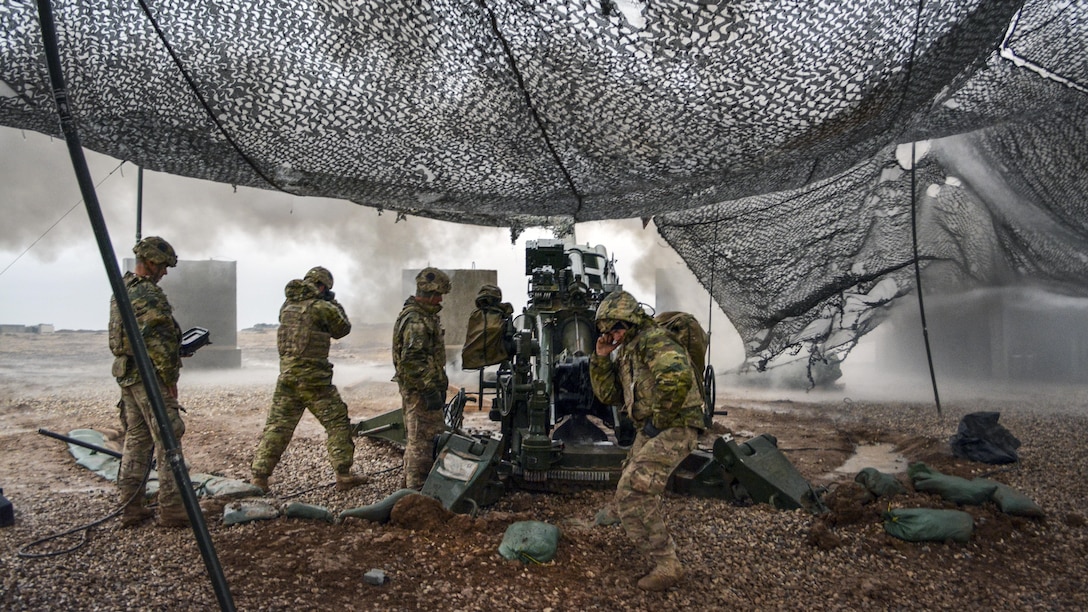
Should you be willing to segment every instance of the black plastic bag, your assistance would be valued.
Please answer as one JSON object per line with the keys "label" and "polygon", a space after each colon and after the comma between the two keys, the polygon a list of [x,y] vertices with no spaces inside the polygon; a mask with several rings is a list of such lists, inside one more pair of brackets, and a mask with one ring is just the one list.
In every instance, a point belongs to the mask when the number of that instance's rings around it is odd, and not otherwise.
{"label": "black plastic bag", "polygon": [[957,432],[950,440],[951,449],[954,456],[990,464],[1004,464],[1018,462],[1018,455],[1016,451],[1022,443],[1006,429],[998,423],[1000,412],[978,412],[965,415],[961,421]]}

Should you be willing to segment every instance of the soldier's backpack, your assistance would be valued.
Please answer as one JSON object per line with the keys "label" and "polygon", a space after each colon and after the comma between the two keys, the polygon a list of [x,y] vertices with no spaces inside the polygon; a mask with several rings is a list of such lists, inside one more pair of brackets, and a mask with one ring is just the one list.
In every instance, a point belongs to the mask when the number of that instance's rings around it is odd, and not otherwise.
{"label": "soldier's backpack", "polygon": [[709,339],[708,335],[694,316],[688,313],[680,311],[669,311],[658,314],[655,318],[655,322],[666,329],[669,333],[687,352],[692,364],[698,387],[703,390],[704,371],[706,366],[705,362]]}
{"label": "soldier's backpack", "polygon": [[471,313],[468,323],[465,342],[462,351],[462,368],[466,370],[477,369],[500,363],[510,358],[514,351],[513,342],[512,304],[500,301],[501,295],[497,287],[485,284],[476,300],[477,308]]}

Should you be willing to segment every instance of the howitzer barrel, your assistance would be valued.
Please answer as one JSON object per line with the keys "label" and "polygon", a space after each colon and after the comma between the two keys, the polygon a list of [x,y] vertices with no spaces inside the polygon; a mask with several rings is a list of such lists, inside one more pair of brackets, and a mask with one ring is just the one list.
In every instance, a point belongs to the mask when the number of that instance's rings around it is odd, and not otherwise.
{"label": "howitzer barrel", "polygon": [[113,450],[90,443],[86,442],[64,435],[44,429],[39,428],[37,433],[50,437],[72,444],[76,445],[101,453],[120,459],[122,458],[122,454]]}

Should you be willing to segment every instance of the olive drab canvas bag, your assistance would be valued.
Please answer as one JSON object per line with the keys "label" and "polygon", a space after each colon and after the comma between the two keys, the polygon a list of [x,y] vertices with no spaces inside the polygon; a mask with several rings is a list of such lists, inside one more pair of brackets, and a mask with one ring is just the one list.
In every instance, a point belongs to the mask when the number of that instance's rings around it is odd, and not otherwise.
{"label": "olive drab canvas bag", "polygon": [[513,353],[512,341],[513,331],[512,315],[513,307],[510,303],[482,304],[478,301],[478,307],[471,313],[468,323],[465,342],[462,351],[462,368],[466,370],[477,369],[500,363],[510,358]]}

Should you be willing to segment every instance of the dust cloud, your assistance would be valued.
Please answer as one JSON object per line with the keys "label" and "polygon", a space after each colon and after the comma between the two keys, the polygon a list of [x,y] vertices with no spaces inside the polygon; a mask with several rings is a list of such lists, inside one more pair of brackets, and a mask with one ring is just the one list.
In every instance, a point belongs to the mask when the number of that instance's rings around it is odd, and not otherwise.
{"label": "dust cloud", "polygon": [[[401,271],[432,265],[447,269],[496,269],[505,296],[519,313],[527,298],[523,256],[526,240],[554,237],[549,229],[529,229],[512,244],[509,229],[447,223],[414,217],[398,220],[396,214],[339,200],[295,197],[281,192],[233,186],[153,172],[143,172],[142,236],[161,235],[174,245],[182,259],[237,261],[239,328],[275,323],[286,283],[317,264],[330,268],[336,280],[335,292],[354,323],[392,323],[406,298]],[[0,254],[10,253],[9,273],[0,275],[0,293],[29,295],[28,308],[38,320],[11,321],[7,304],[0,314],[0,323],[40,323],[98,303],[73,324],[57,320],[58,328],[103,329],[110,291],[64,142],[37,133],[0,128],[6,221],[0,229]],[[660,268],[683,272],[691,279],[679,308],[698,314],[705,325],[709,296],[653,227],[647,227],[638,219],[578,223],[574,239],[578,244],[603,245],[613,257],[623,286],[646,304],[655,304],[655,276]],[[86,156],[118,262],[129,257],[136,234],[138,167],[88,151]],[[714,328],[733,330],[724,315],[714,314]]]}

